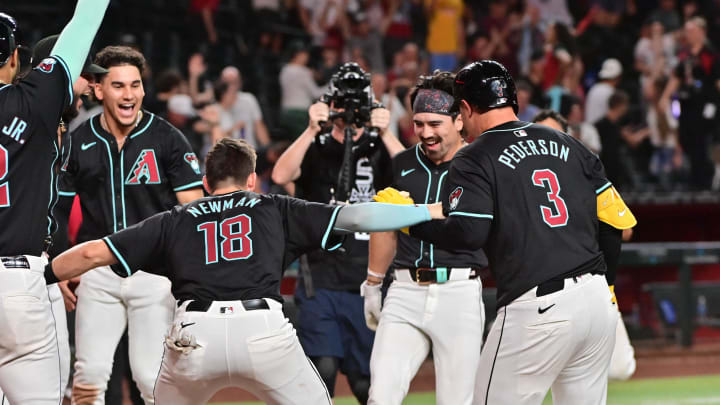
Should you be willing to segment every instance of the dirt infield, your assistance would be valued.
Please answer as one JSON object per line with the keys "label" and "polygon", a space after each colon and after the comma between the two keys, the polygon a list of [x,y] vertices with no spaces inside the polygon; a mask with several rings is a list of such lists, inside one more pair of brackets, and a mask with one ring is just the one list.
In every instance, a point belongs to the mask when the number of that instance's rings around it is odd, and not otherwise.
{"label": "dirt infield", "polygon": [[[689,349],[685,349],[675,346],[670,346],[655,344],[644,344],[636,348],[637,369],[633,379],[686,376],[714,374],[720,374],[720,342],[707,342],[700,343]],[[435,391],[435,378],[432,360],[428,360],[423,364],[411,385],[411,392],[418,392]],[[248,400],[256,400],[253,396],[241,390],[235,389],[228,389],[220,392],[213,397],[212,401],[225,402]],[[344,376],[338,376],[336,391],[336,396],[347,396],[352,395],[346,380]]]}

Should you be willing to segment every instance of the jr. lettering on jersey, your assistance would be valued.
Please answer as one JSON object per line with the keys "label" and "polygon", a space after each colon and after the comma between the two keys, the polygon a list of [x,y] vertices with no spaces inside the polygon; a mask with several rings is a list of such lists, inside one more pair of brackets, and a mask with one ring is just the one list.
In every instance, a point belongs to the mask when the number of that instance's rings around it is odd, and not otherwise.
{"label": "jr. lettering on jersey", "polygon": [[498,158],[499,162],[504,164],[512,169],[516,169],[516,165],[524,159],[531,156],[553,156],[567,162],[570,150],[569,146],[552,141],[547,141],[543,139],[531,140],[520,140],[512,144],[507,148],[505,148]]}
{"label": "jr. lettering on jersey", "polygon": [[254,198],[248,199],[244,196],[236,202],[234,198],[226,200],[210,200],[198,203],[197,206],[188,208],[187,212],[196,218],[200,216],[213,213],[217,213],[237,207],[246,207],[253,208],[256,204],[260,202],[260,198]]}
{"label": "jr. lettering on jersey", "polygon": [[16,116],[10,124],[3,127],[2,129],[2,133],[10,137],[16,141],[21,143],[25,142],[21,140],[21,136],[27,127],[27,123],[23,120]]}

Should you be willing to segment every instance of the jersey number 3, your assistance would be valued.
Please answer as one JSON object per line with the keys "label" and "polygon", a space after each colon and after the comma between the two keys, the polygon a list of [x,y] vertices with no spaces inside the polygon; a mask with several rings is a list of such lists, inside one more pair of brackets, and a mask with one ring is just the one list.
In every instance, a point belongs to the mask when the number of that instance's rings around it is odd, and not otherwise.
{"label": "jersey number 3", "polygon": [[548,201],[553,204],[553,208],[544,205],[540,205],[541,214],[545,223],[550,227],[561,227],[567,225],[569,214],[564,200],[559,194],[561,189],[556,175],[552,170],[546,169],[541,170],[535,170],[532,175],[532,180],[534,185],[545,189],[549,188],[547,195]]}
{"label": "jersey number 3", "polygon": [[[222,220],[218,225],[218,221],[212,221],[203,223],[197,226],[197,230],[204,233],[206,264],[217,263],[219,259],[218,254],[218,250],[220,250],[220,255],[225,261],[240,260],[247,259],[253,255],[252,240],[248,237],[252,231],[251,218],[244,214]],[[218,243],[219,236],[223,239]],[[220,232],[218,236],[218,228]]]}

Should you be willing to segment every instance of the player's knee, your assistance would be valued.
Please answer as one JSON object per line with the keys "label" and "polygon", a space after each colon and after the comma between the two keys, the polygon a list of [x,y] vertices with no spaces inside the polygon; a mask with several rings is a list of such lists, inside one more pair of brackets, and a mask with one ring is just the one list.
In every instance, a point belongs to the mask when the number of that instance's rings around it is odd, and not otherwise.
{"label": "player's knee", "polygon": [[339,368],[339,362],[338,358],[329,356],[321,356],[317,357],[312,357],[311,359],[320,376],[327,388],[330,395],[334,396],[335,379]]}
{"label": "player's knee", "polygon": [[347,376],[351,391],[358,401],[363,405],[368,403],[370,384],[370,377],[357,372],[349,372]]}

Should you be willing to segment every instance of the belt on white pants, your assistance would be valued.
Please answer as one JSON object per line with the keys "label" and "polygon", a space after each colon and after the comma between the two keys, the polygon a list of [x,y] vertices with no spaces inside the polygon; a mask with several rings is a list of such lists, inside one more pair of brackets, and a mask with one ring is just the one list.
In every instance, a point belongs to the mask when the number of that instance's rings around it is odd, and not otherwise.
{"label": "belt on white pants", "polygon": [[479,271],[470,267],[464,268],[448,268],[439,267],[435,268],[415,268],[411,269],[405,268],[401,268],[395,269],[394,276],[395,280],[402,282],[413,282],[422,285],[434,284],[435,283],[439,284],[451,281],[457,281],[473,279],[479,277]]}

